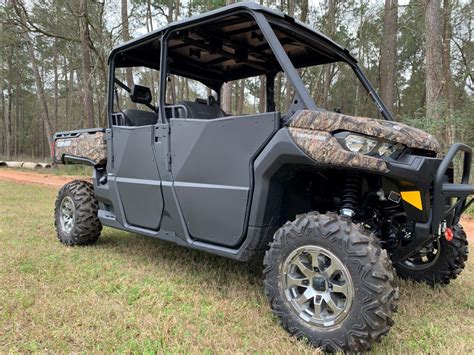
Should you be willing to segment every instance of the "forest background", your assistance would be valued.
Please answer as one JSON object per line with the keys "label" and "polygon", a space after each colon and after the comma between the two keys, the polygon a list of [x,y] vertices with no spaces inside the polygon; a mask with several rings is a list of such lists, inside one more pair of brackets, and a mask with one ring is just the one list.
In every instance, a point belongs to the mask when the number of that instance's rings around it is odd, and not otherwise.
{"label": "forest background", "polygon": [[[234,2],[216,0],[0,0],[0,157],[8,160],[23,157],[42,160],[50,158],[50,145],[54,131],[106,126],[107,56],[114,46],[176,20],[189,17]],[[264,5],[291,15],[307,23],[348,49],[357,59],[368,77],[397,120],[422,128],[436,135],[445,149],[456,140],[474,145],[473,91],[474,85],[473,1],[460,0],[348,0],[283,0],[278,2],[259,1]],[[309,79],[308,88],[318,104],[361,115],[377,117],[377,109],[366,95],[361,94],[354,74],[335,65],[309,68],[304,74]],[[261,97],[264,81],[240,80],[224,86],[224,111],[240,115],[251,109],[258,111],[264,106]],[[291,98],[292,88],[281,74],[277,79],[275,96],[278,110],[284,112]],[[170,86],[176,98],[197,89],[184,77]],[[149,82],[158,78],[152,76],[143,80]]]}

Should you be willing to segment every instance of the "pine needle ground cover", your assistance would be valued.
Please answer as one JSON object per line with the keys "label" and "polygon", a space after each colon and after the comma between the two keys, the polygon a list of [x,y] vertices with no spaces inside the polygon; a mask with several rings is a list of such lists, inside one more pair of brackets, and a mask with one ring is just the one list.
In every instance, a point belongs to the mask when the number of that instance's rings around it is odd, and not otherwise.
{"label": "pine needle ground cover", "polygon": [[[239,352],[310,353],[316,351],[303,342],[290,338],[273,317],[262,290],[261,269],[141,236],[105,228],[97,245],[91,247],[69,248],[63,246],[57,241],[53,224],[53,208],[57,188],[0,181],[0,352],[109,352]],[[449,287],[433,288],[400,281],[399,311],[395,318],[395,324],[388,336],[373,349],[378,353],[403,352],[468,353],[474,350],[474,263],[472,255],[466,269]]]}

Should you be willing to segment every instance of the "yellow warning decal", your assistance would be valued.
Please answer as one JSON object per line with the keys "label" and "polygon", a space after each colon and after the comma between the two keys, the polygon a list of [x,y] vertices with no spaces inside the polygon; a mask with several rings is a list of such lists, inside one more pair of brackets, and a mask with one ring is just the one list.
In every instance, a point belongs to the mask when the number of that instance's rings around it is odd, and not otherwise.
{"label": "yellow warning decal", "polygon": [[423,209],[420,191],[401,191],[401,196],[403,200],[412,205],[418,209],[421,210]]}

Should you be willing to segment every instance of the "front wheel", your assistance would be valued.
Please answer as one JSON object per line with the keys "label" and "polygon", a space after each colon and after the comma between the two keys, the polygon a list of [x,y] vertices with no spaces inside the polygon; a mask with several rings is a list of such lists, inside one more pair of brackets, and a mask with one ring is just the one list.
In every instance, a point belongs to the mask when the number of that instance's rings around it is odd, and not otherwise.
{"label": "front wheel", "polygon": [[322,215],[312,213],[299,216],[294,222],[288,222],[275,233],[274,239],[264,258],[265,291],[274,313],[288,332],[296,337],[308,339],[311,344],[325,351],[368,351],[372,343],[380,340],[381,336],[388,332],[393,322],[391,317],[396,308],[395,302],[398,298],[398,289],[395,285],[390,259],[374,238],[345,218],[332,214]]}
{"label": "front wheel", "polygon": [[55,225],[59,241],[67,246],[86,245],[95,243],[99,237],[102,229],[102,225],[98,218],[98,202],[95,196],[92,184],[88,182],[80,180],[75,180],[63,186],[60,190],[57,197],[55,207]]}
{"label": "front wheel", "polygon": [[452,228],[453,234],[452,239],[448,241],[445,237],[441,237],[435,240],[411,257],[394,264],[396,271],[400,277],[418,282],[423,282],[431,285],[440,284],[449,284],[451,280],[457,278],[464,268],[468,257],[468,244],[467,237],[461,225],[458,224]]}

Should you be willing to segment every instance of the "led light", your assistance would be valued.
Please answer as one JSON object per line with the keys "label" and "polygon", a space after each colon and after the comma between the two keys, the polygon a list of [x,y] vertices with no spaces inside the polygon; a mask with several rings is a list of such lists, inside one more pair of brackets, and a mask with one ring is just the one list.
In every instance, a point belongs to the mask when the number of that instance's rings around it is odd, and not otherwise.
{"label": "led light", "polygon": [[386,143],[382,143],[378,148],[377,151],[380,156],[387,156],[387,157],[394,153],[397,149],[397,147],[396,145],[391,143],[385,142]]}
{"label": "led light", "polygon": [[367,154],[371,152],[373,148],[377,145],[377,141],[366,137],[361,135],[350,134],[345,137],[345,142],[346,146],[350,151],[358,153]]}

